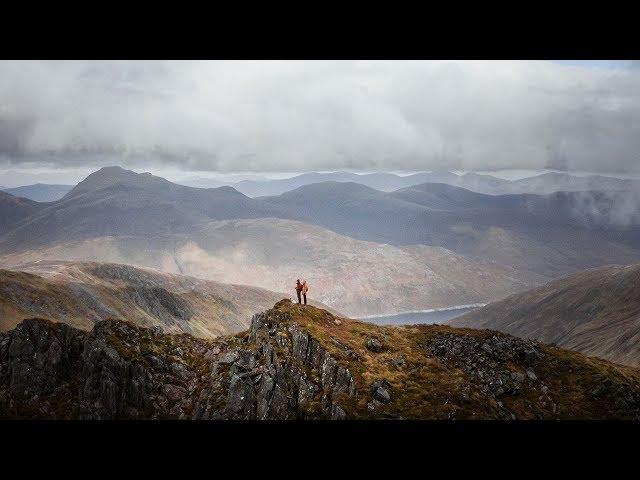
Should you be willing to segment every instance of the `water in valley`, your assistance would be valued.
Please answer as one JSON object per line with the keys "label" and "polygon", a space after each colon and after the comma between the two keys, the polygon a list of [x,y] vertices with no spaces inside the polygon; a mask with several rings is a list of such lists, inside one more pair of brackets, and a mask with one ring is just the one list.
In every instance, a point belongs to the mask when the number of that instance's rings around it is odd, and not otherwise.
{"label": "water in valley", "polygon": [[379,325],[400,325],[423,324],[443,324],[452,319],[477,308],[484,306],[484,304],[475,304],[471,305],[464,305],[445,308],[416,311],[394,314],[360,317],[361,320]]}

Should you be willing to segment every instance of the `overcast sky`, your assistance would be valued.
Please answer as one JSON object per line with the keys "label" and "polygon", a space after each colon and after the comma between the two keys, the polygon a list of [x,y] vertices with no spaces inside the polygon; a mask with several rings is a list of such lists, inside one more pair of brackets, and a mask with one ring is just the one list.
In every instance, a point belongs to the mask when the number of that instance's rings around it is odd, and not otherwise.
{"label": "overcast sky", "polygon": [[55,181],[85,174],[101,166],[114,164],[157,172],[293,172],[309,170],[415,171],[439,168],[474,170],[551,168],[596,172],[640,174],[640,70],[631,62],[466,61],[444,62],[402,61],[312,61],[202,62],[0,61],[0,184],[15,183],[18,174]]}

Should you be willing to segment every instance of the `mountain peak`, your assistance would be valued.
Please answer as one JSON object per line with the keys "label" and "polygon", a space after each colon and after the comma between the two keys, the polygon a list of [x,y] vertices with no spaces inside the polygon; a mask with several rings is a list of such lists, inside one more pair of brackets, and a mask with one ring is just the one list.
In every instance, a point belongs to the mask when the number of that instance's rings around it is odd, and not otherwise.
{"label": "mountain peak", "polygon": [[140,173],[125,169],[119,166],[107,166],[99,169],[88,176],[69,192],[68,197],[76,196],[91,191],[99,190],[117,184],[125,184],[131,186],[146,186],[172,183],[163,178],[155,176],[148,172]]}

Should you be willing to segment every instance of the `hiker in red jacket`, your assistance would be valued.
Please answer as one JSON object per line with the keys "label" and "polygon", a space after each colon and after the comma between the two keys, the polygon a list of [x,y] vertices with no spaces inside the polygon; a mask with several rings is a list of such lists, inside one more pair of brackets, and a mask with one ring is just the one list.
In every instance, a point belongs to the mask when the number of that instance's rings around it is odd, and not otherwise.
{"label": "hiker in red jacket", "polygon": [[296,282],[295,288],[297,293],[298,303],[299,304],[303,303],[302,302],[301,297],[301,293],[303,289],[303,284],[301,284],[300,279],[297,279]]}
{"label": "hiker in red jacket", "polygon": [[303,280],[302,287],[301,291],[303,296],[304,301],[304,305],[307,305],[307,293],[309,289],[306,280]]}

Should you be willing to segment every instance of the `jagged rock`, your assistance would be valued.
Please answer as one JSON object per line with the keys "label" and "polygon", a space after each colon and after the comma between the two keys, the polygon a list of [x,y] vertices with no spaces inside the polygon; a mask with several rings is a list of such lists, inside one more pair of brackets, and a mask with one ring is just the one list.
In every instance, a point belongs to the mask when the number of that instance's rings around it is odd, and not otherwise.
{"label": "jagged rock", "polygon": [[367,349],[373,352],[377,353],[382,352],[384,347],[383,346],[381,342],[374,338],[369,338],[367,341],[366,345]]}
{"label": "jagged rock", "polygon": [[173,403],[178,401],[186,394],[186,390],[182,387],[170,384],[163,384],[161,391],[166,399]]}
{"label": "jagged rock", "polygon": [[529,368],[526,372],[527,377],[532,381],[536,381],[537,379],[537,377],[534,372],[530,369]]}
{"label": "jagged rock", "polygon": [[339,406],[338,405],[334,405],[331,411],[331,419],[334,420],[344,420],[348,417],[347,416],[346,412]]}
{"label": "jagged rock", "polygon": [[244,351],[245,350],[238,352],[238,358],[235,362],[235,366],[242,370],[248,371],[254,369],[256,364],[256,360],[255,356],[252,352]]}
{"label": "jagged rock", "polygon": [[225,365],[227,364],[231,364],[237,361],[239,357],[239,355],[238,351],[230,351],[225,353],[218,358],[217,363]]}
{"label": "jagged rock", "polygon": [[[580,364],[580,371],[564,357],[557,358],[535,342],[497,334],[450,333],[443,326],[414,343],[410,366],[401,354],[393,358],[378,356],[387,368],[394,367],[394,388],[385,380],[378,380],[363,391],[355,387],[378,371],[359,372],[362,365],[351,346],[363,341],[352,325],[338,336],[328,313],[315,316],[318,327],[305,329],[305,321],[292,320],[291,315],[276,308],[254,316],[249,332],[237,336],[203,341],[187,335],[167,335],[120,321],[99,321],[89,333],[41,320],[26,320],[12,331],[0,334],[0,418],[55,418],[110,419],[135,418],[213,419],[402,418],[400,406],[407,404],[407,393],[417,386],[408,379],[432,368],[423,379],[452,372],[457,382],[447,387],[446,398],[432,390],[414,400],[431,402],[429,409],[437,409],[434,418],[477,418],[478,411],[485,418],[511,419],[516,408],[528,418],[567,418],[572,408],[562,390],[569,387],[573,399],[580,393],[585,404],[605,418],[640,418],[640,376],[628,371],[598,369],[596,364]],[[391,335],[385,337],[382,330],[374,335],[392,351],[402,352]],[[581,376],[579,383],[562,384],[562,376],[574,371]],[[319,339],[313,333],[324,324],[330,326]],[[359,371],[356,379],[349,369]],[[426,363],[417,355],[424,354]],[[412,328],[413,335],[421,329]]]}
{"label": "jagged rock", "polygon": [[483,343],[481,347],[484,351],[490,354],[494,353],[493,352],[493,350],[491,347],[488,343]]}
{"label": "jagged rock", "polygon": [[177,377],[183,380],[188,380],[192,378],[196,375],[187,369],[183,364],[178,362],[171,363],[170,371]]}
{"label": "jagged rock", "polygon": [[373,399],[385,404],[390,403],[391,397],[388,390],[391,386],[386,380],[382,380],[374,383],[371,387]]}
{"label": "jagged rock", "polygon": [[254,398],[254,391],[253,386],[237,375],[233,375],[230,381],[228,398],[226,410],[230,418],[234,418],[250,420],[254,418],[253,412]]}

